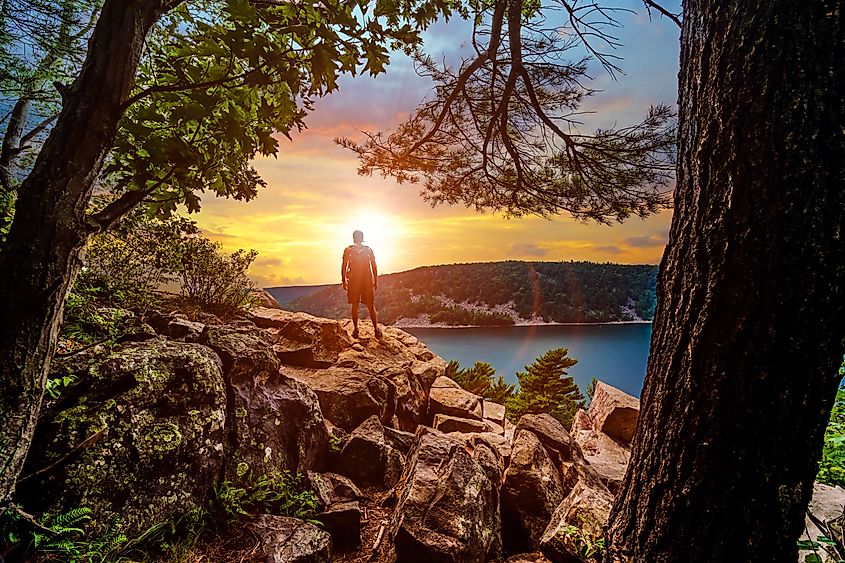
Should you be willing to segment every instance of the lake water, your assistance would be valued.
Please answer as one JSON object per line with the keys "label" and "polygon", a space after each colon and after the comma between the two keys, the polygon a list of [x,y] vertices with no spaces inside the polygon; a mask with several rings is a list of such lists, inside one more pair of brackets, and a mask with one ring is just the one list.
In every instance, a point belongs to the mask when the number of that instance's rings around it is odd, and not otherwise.
{"label": "lake water", "polygon": [[569,371],[583,391],[593,376],[639,398],[645,374],[652,328],[651,324],[640,324],[576,325],[473,328],[420,328],[404,329],[418,337],[436,354],[447,360],[458,360],[462,367],[471,367],[477,360],[489,363],[510,383],[517,383],[516,372],[521,371],[536,358],[552,348],[563,347],[569,349],[569,356],[579,361]]}

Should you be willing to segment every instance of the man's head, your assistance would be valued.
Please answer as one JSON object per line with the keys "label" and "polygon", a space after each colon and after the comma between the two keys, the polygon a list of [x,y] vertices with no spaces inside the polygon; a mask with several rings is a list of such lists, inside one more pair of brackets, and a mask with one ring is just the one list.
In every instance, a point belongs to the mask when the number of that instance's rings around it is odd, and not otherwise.
{"label": "man's head", "polygon": [[359,230],[355,230],[353,233],[353,242],[357,244],[359,244],[363,242],[364,238],[363,232]]}

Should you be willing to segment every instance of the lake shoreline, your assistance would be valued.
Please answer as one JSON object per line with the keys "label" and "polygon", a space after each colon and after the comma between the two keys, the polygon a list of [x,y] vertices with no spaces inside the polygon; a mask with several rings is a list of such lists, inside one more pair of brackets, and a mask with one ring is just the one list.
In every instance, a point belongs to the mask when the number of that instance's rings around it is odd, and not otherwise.
{"label": "lake shoreline", "polygon": [[612,325],[627,325],[652,324],[653,321],[645,320],[632,320],[628,321],[583,322],[570,322],[566,323],[552,322],[534,322],[516,323],[512,325],[448,325],[444,323],[412,324],[395,324],[386,325],[396,328],[403,329],[432,329],[436,328],[455,329],[480,328],[502,328],[525,327],[548,326],[589,326]]}

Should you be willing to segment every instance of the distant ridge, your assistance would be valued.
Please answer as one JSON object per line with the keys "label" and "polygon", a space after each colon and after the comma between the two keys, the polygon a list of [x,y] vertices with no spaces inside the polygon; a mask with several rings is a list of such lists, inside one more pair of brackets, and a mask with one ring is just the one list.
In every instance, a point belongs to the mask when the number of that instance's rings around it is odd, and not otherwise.
{"label": "distant ridge", "polygon": [[[503,261],[427,266],[380,276],[376,299],[382,323],[400,326],[483,326],[525,324],[651,321],[654,313],[657,266],[583,262],[550,262]],[[349,315],[345,293],[337,283],[328,285],[267,288],[285,308],[331,318],[343,318]]]}
{"label": "distant ridge", "polygon": [[265,288],[276,300],[280,305],[284,306],[294,300],[325,288],[332,287],[332,284],[323,284],[319,285],[280,286]]}

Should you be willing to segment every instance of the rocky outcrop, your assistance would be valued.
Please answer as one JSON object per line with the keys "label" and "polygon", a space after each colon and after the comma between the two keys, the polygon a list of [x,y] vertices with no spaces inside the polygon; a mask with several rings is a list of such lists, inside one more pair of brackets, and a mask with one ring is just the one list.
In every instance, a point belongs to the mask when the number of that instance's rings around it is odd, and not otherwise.
{"label": "rocky outcrop", "polygon": [[[496,456],[493,449],[485,446],[479,449],[480,455],[471,454],[457,441],[438,431],[422,427],[417,432],[416,440],[404,475],[397,505],[391,520],[390,534],[398,561],[457,562],[485,562],[497,556],[500,548],[499,484],[490,479],[490,456]],[[501,462],[495,457],[497,467]]]}
{"label": "rocky outcrop", "polygon": [[576,557],[580,539],[599,533],[628,460],[630,444],[622,439],[634,430],[636,400],[602,383],[590,411],[578,412],[571,434],[550,415],[526,415],[514,426],[505,418],[505,407],[463,390],[444,375],[446,364],[412,336],[389,326],[378,341],[364,330],[360,339],[352,340],[350,324],[260,306],[248,317],[226,323],[210,316],[152,313],[140,332],[114,350],[94,348],[56,363],[56,369],[77,378],[57,401],[49,401],[19,488],[24,507],[37,513],[57,513],[82,505],[94,509],[90,535],[102,534],[116,513],[122,517],[120,532],[135,540],[141,532],[197,508],[209,507],[215,485],[226,479],[231,487],[249,489],[261,478],[291,472],[305,473],[317,500],[315,511],[322,529],[292,518],[264,514],[250,524],[268,561],[328,561],[333,550],[339,560],[486,562],[508,553],[526,552],[514,561],[568,561]]}
{"label": "rocky outcrop", "polygon": [[295,518],[265,514],[259,516],[250,524],[250,528],[259,539],[265,563],[329,563],[331,555],[331,542],[329,534],[314,525]]}
{"label": "rocky outcrop", "polygon": [[18,500],[32,512],[57,514],[82,505],[93,510],[87,531],[95,537],[105,531],[117,515],[121,532],[132,538],[156,524],[196,508],[205,508],[223,463],[225,442],[226,396],[220,359],[207,346],[156,339],[123,345],[107,355],[78,356],[64,366],[58,361],[56,369],[72,369],[78,382],[42,414],[18,490]]}
{"label": "rocky outcrop", "polygon": [[639,400],[602,382],[598,382],[594,396],[588,411],[579,410],[576,414],[572,428],[572,437],[581,449],[588,464],[600,477],[607,488],[614,494],[620,490],[630,456],[631,443],[639,410]]}
{"label": "rocky outcrop", "polygon": [[506,411],[505,406],[488,400],[484,398],[482,407],[483,413],[483,418],[488,424],[492,424],[494,432],[504,435],[505,422],[506,420],[505,415]]}
{"label": "rocky outcrop", "polygon": [[499,456],[502,460],[503,467],[505,468],[509,465],[512,452],[512,443],[504,437],[498,434],[488,432],[474,433],[451,432],[447,434],[462,443],[471,452],[480,441],[497,451]]}
{"label": "rocky outcrop", "polygon": [[351,431],[372,415],[377,415],[383,424],[410,431],[425,420],[429,389],[436,378],[445,372],[446,362],[430,353],[415,337],[392,327],[384,327],[382,339],[366,338],[356,341],[351,338],[351,322],[322,319],[305,314],[257,308],[250,317],[258,326],[266,329],[276,354],[283,365],[283,372],[309,386],[317,394],[324,416],[336,426]]}

